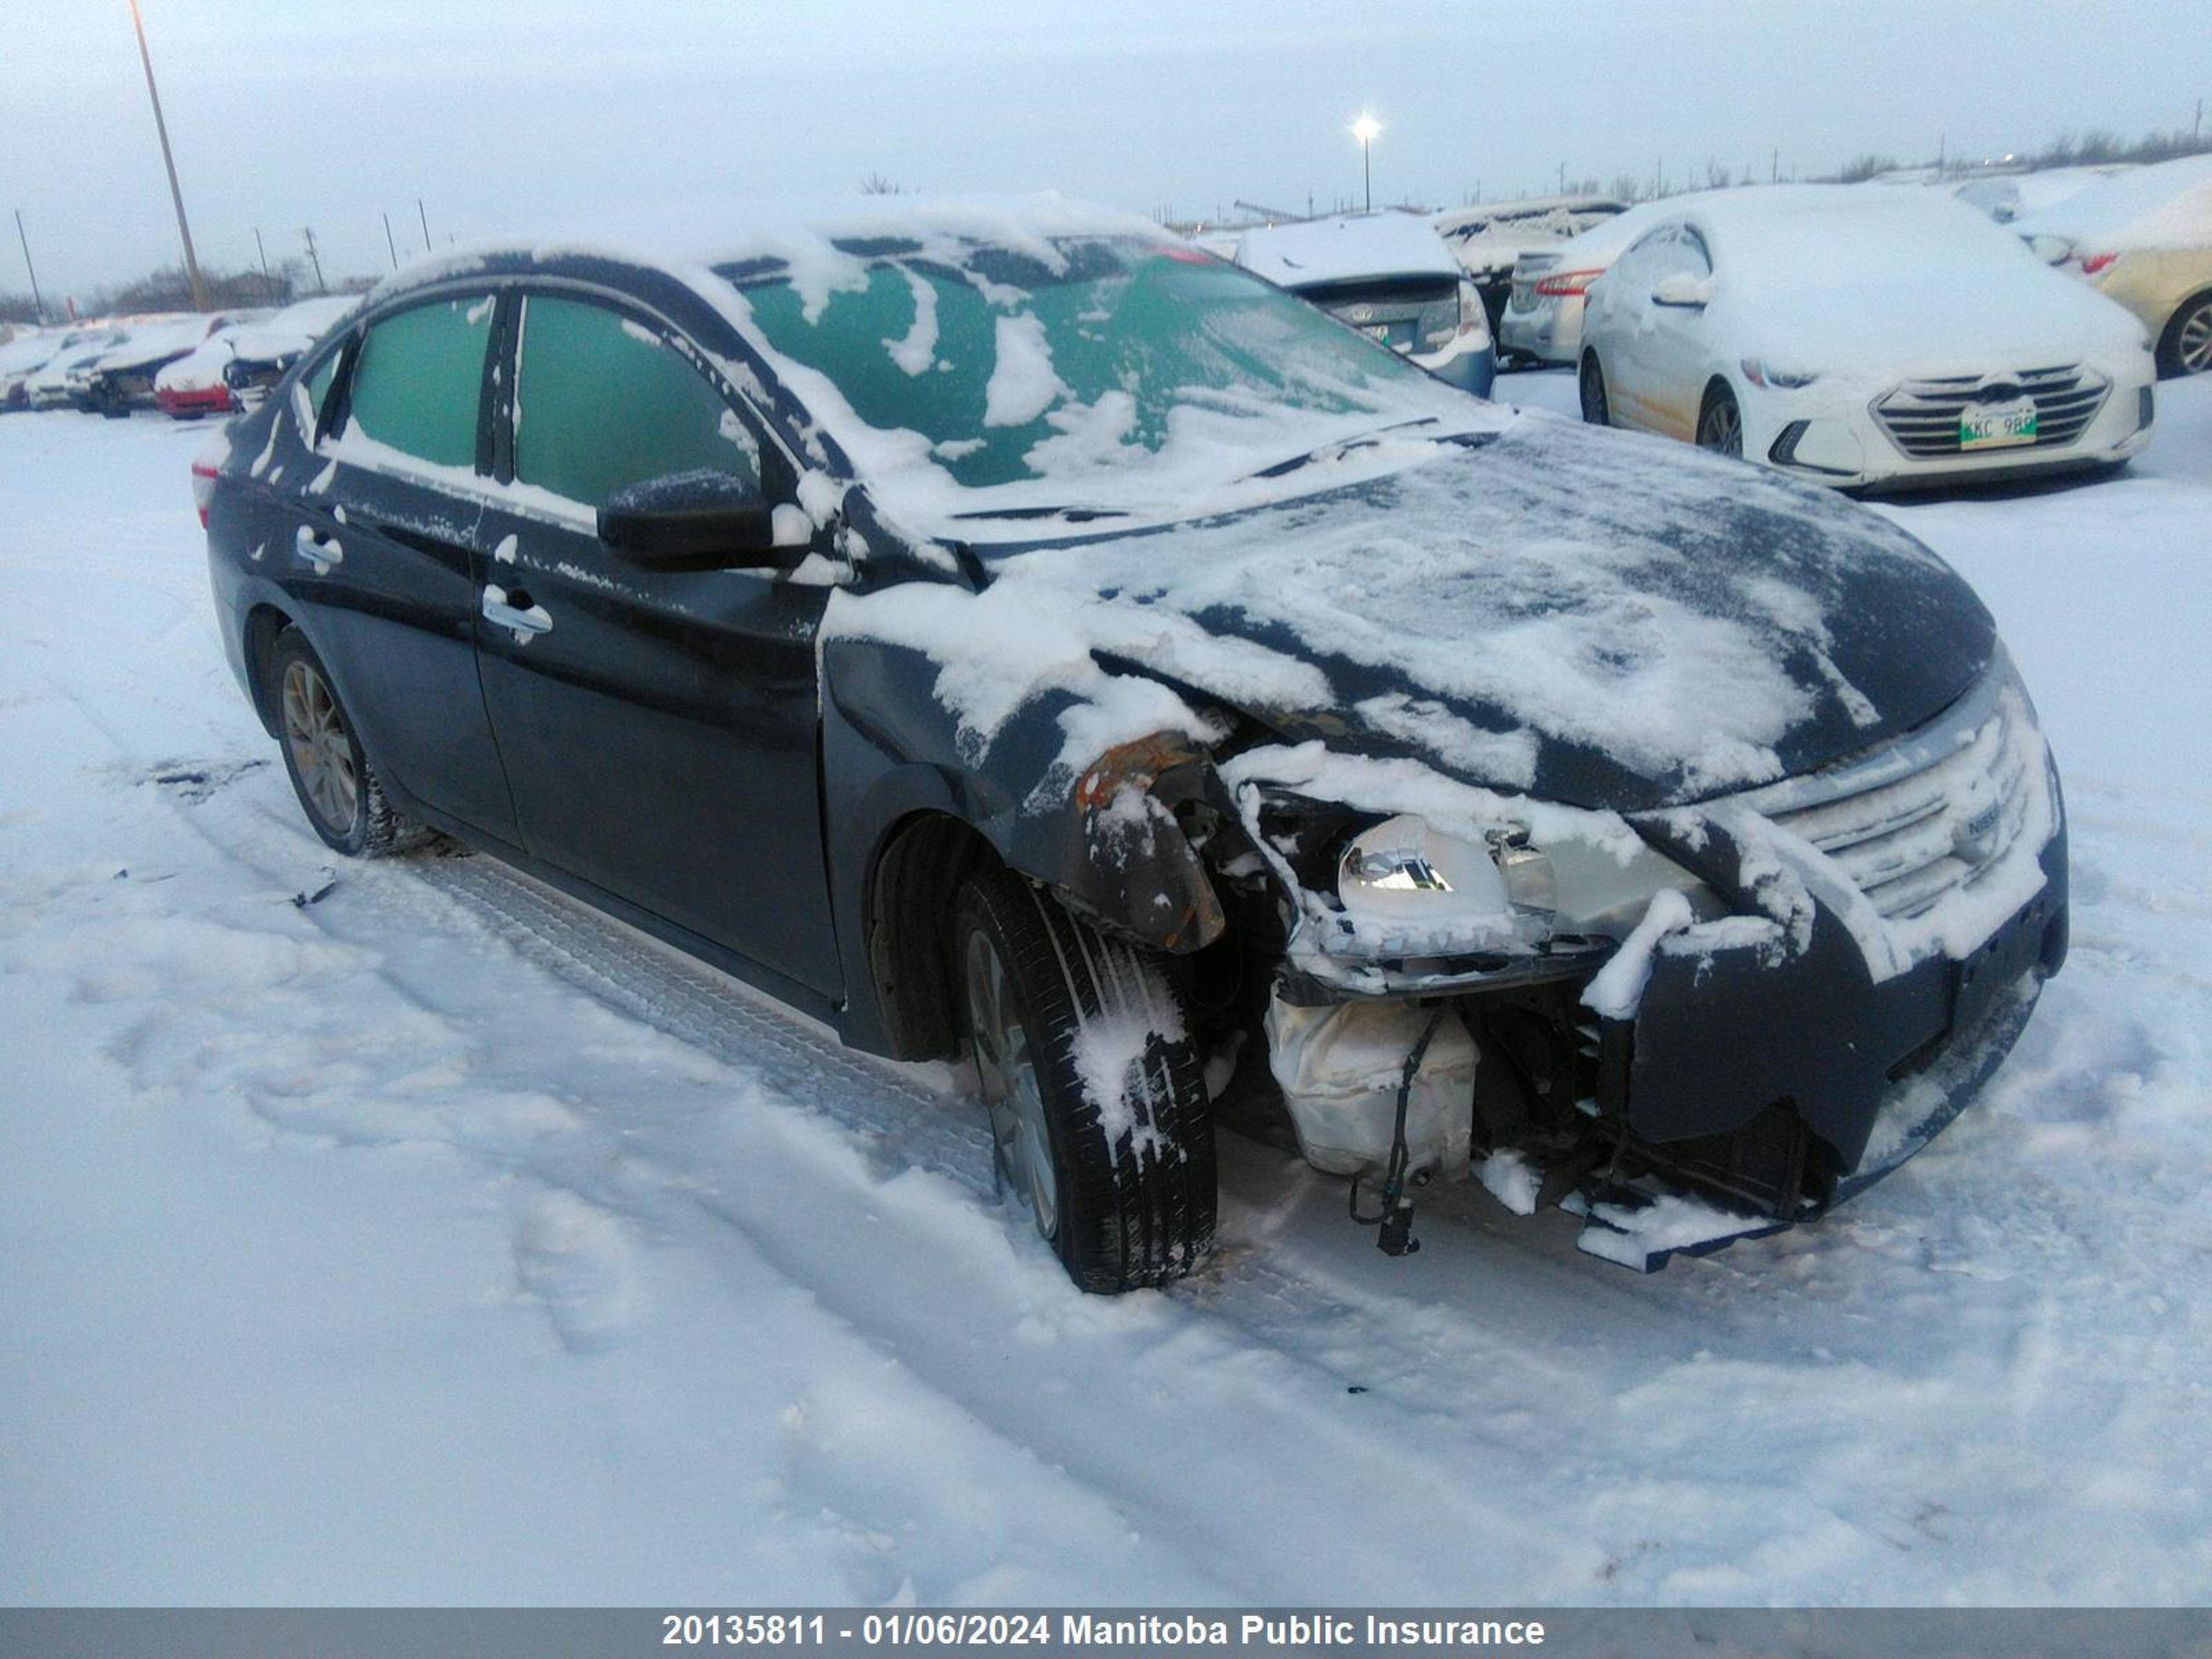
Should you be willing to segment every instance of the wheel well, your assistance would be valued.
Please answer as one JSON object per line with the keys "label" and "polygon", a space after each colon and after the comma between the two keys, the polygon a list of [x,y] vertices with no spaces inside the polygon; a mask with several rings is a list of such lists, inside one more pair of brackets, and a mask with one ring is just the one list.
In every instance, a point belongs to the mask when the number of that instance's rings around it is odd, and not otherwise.
{"label": "wheel well", "polygon": [[2158,343],[2161,348],[2169,345],[2174,337],[2183,318],[2194,307],[2209,298],[2212,298],[2212,288],[2206,288],[2187,295],[2177,303],[2160,331]]}
{"label": "wheel well", "polygon": [[267,703],[264,668],[269,651],[283,631],[291,624],[291,618],[276,606],[264,604],[252,607],[245,623],[243,649],[253,707],[270,736],[277,736],[276,710]]}
{"label": "wheel well", "polygon": [[969,825],[945,813],[925,812],[903,820],[885,840],[869,873],[865,917],[866,957],[885,1033],[895,1057],[911,1060],[952,1056],[958,1050],[959,1007],[951,939],[954,902],[962,882],[974,868],[999,861],[988,842]]}
{"label": "wheel well", "polygon": [[1716,374],[1709,381],[1702,395],[1699,407],[1701,415],[1713,405],[1717,393],[1740,404],[1733,387],[1723,375]]}

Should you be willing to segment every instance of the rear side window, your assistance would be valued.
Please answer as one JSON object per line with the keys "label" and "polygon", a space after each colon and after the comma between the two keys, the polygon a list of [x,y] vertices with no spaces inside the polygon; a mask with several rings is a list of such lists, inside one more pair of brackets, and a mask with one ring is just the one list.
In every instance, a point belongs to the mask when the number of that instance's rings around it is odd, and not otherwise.
{"label": "rear side window", "polygon": [[424,462],[471,470],[477,459],[478,411],[485,351],[489,340],[494,307],[489,295],[426,303],[389,317],[369,326],[353,373],[350,392],[350,425],[362,434]]}
{"label": "rear side window", "polygon": [[733,411],[704,375],[653,330],[611,307],[556,296],[530,295],[522,319],[514,426],[516,478],[591,508],[628,485],[671,474],[710,469],[758,482],[757,448]]}

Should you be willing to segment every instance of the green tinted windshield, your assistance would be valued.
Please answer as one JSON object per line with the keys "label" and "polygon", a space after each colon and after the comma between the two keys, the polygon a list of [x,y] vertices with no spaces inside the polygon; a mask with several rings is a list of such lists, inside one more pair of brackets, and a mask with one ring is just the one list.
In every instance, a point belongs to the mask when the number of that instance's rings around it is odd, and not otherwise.
{"label": "green tinted windshield", "polygon": [[775,350],[827,376],[861,422],[878,430],[917,432],[931,441],[933,459],[963,488],[976,489],[1116,465],[1156,454],[1194,414],[1237,424],[1279,425],[1284,414],[1401,418],[1405,388],[1431,384],[1421,372],[1288,295],[1235,268],[1182,246],[1117,236],[1056,240],[1057,260],[988,245],[962,244],[956,255],[907,244],[839,245],[856,264],[813,310],[775,264],[720,268],[743,293],[760,328]]}

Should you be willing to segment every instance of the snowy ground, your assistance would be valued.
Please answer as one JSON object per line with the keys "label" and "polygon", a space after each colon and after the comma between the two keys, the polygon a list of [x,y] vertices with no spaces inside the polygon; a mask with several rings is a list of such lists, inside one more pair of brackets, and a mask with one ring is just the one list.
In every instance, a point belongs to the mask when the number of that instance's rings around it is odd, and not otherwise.
{"label": "snowy ground", "polygon": [[[1476,1192],[1423,1208],[1421,1255],[1393,1263],[1344,1219],[1342,1189],[1245,1142],[1229,1142],[1219,1262],[1174,1293],[1086,1300],[990,1192],[980,1117],[942,1075],[865,1062],[714,976],[479,858],[428,858],[331,872],[217,653],[185,470],[201,431],[58,415],[0,418],[0,1601],[1351,1601],[1965,1602],[2200,1601],[2212,1581],[2212,693],[2200,659],[2212,632],[2212,383],[2164,387],[2158,441],[2127,477],[2085,488],[1885,507],[1959,564],[1991,603],[2039,700],[2068,780],[2076,854],[2074,959],[1985,1098],[1929,1153],[1822,1226],[1640,1279],[1576,1253],[1565,1218],[1515,1221]],[[1507,377],[1499,394],[1562,408],[1572,387],[1561,375]]]}

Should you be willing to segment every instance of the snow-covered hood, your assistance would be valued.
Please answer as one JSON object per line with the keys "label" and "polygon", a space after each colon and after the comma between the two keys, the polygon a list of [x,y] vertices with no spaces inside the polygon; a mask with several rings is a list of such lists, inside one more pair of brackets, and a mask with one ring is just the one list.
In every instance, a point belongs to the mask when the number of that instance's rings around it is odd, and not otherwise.
{"label": "snow-covered hood", "polygon": [[1389,476],[1213,522],[990,556],[994,577],[957,674],[983,684],[994,648],[1035,656],[1043,639],[1084,640],[1109,669],[1143,669],[1191,700],[1230,705],[1289,740],[1381,757],[1415,757],[1463,783],[1623,812],[1704,797],[1806,770],[1898,735],[1942,710],[1982,674],[1994,651],[1993,622],[1966,584],[1911,536],[1831,493],[1679,445],[1523,414],[1487,441],[1439,446],[1431,459]]}
{"label": "snow-covered hood", "polygon": [[225,331],[162,368],[155,377],[155,390],[178,392],[210,390],[224,384],[223,370],[233,356],[234,331]]}
{"label": "snow-covered hood", "polygon": [[1714,336],[1771,365],[1886,387],[1901,379],[1974,374],[2087,362],[2109,374],[2134,365],[2146,346],[2142,325],[2128,313],[2094,290],[2033,260],[2008,258],[1863,276],[1831,284],[1813,281],[1733,293],[1724,278],[1708,318]]}

